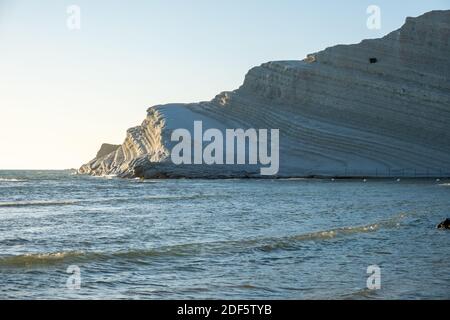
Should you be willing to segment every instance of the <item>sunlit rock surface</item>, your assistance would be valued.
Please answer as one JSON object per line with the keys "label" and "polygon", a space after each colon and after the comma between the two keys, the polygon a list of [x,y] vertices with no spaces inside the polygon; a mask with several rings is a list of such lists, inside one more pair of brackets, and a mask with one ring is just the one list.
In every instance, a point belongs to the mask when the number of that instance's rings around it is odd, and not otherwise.
{"label": "sunlit rock surface", "polygon": [[124,143],[109,153],[102,152],[93,160],[79,168],[82,174],[153,178],[164,177],[257,177],[260,170],[250,166],[208,166],[204,165],[176,166],[171,162],[170,153],[174,143],[169,140],[172,130],[180,128],[192,129],[194,120],[202,120],[205,128],[255,128],[280,129],[280,170],[278,175],[282,177],[327,176],[341,177],[380,176],[450,176],[450,11],[433,11],[416,18],[408,18],[404,26],[381,39],[366,40],[354,45],[338,45],[310,55],[304,61],[280,61],[266,63],[249,71],[242,86],[237,91],[220,93],[213,101],[191,104],[176,104],[152,107],[141,126],[129,129]]}

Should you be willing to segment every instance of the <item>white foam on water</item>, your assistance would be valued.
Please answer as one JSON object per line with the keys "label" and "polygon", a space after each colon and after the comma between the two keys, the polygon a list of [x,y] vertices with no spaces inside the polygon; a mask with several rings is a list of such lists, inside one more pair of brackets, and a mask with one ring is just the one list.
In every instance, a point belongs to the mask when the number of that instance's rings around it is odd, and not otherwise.
{"label": "white foam on water", "polygon": [[28,181],[23,179],[9,178],[0,178],[0,182],[25,182]]}

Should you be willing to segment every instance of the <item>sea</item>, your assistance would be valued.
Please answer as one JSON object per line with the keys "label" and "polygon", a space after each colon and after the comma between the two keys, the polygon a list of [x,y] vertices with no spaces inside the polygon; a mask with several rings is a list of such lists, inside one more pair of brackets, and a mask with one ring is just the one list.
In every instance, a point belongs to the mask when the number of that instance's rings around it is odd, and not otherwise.
{"label": "sea", "polygon": [[450,299],[450,231],[436,230],[436,225],[450,215],[450,180],[378,179],[337,180],[323,179],[138,180],[81,176],[69,171],[0,171],[0,299],[272,299]]}

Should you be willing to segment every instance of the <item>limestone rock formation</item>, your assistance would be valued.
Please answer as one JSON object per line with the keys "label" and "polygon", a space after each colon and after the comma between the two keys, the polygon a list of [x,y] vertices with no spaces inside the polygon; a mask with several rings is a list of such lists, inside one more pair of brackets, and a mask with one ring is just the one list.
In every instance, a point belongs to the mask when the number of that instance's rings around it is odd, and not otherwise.
{"label": "limestone rock formation", "polygon": [[102,152],[78,171],[83,174],[100,175],[114,174],[124,177],[203,177],[258,176],[257,168],[246,166],[173,165],[170,158],[170,151],[174,144],[170,139],[171,132],[179,127],[192,131],[194,120],[202,120],[205,127],[222,129],[229,128],[280,128],[280,177],[317,176],[350,177],[361,176],[428,176],[450,176],[450,11],[433,11],[416,18],[408,18],[402,28],[380,39],[366,40],[354,45],[338,45],[310,55],[302,61],[280,61],[266,63],[249,71],[242,86],[235,91],[221,93],[211,101],[192,104],[175,104],[151,107],[142,125],[128,130],[124,144],[108,153]]}
{"label": "limestone rock formation", "polygon": [[97,153],[96,158],[98,159],[103,157],[111,153],[116,151],[122,145],[118,145],[106,144],[107,143],[103,144],[102,145],[100,149]]}

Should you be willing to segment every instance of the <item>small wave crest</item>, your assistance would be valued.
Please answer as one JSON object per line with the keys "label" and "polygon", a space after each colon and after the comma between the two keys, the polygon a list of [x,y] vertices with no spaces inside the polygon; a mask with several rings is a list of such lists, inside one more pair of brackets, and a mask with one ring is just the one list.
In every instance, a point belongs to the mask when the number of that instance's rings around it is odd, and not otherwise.
{"label": "small wave crest", "polygon": [[295,177],[293,178],[283,178],[275,179],[275,181],[307,181],[312,179],[306,178]]}
{"label": "small wave crest", "polygon": [[69,200],[53,201],[50,200],[46,201],[25,201],[5,202],[0,202],[0,208],[5,207],[19,207],[38,206],[53,206],[72,205],[78,203],[77,201]]}
{"label": "small wave crest", "polygon": [[207,199],[213,197],[217,197],[220,195],[208,194],[192,194],[188,195],[164,195],[146,196],[142,198],[145,200],[184,200],[203,199]]}
{"label": "small wave crest", "polygon": [[0,245],[9,245],[7,246],[21,245],[25,244],[29,242],[29,240],[22,238],[18,237],[20,238],[12,238],[4,239],[0,240]]}
{"label": "small wave crest", "polygon": [[179,195],[175,194],[171,195],[170,194],[150,195],[141,196],[133,197],[119,197],[92,199],[81,201],[78,203],[115,203],[113,202],[122,203],[128,202],[149,201],[180,201],[185,200],[206,199],[220,197],[227,197],[223,195],[209,194],[204,194],[200,193],[198,194],[184,194]]}
{"label": "small wave crest", "polygon": [[10,178],[0,178],[0,182],[25,182],[28,181],[24,179]]}
{"label": "small wave crest", "polygon": [[375,232],[382,228],[391,228],[398,227],[401,220],[405,218],[406,214],[403,213],[386,220],[371,224],[359,226],[344,227],[333,229],[297,235],[274,239],[268,239],[267,243],[261,247],[262,250],[267,251],[281,249],[295,245],[296,242],[303,241],[316,241],[333,239],[339,237],[357,234]]}
{"label": "small wave crest", "polygon": [[379,296],[377,292],[377,290],[371,290],[366,288],[366,289],[357,290],[357,291],[349,293],[343,294],[337,299],[350,300],[371,300],[375,299]]}
{"label": "small wave crest", "polygon": [[44,265],[48,265],[60,263],[70,258],[78,258],[84,255],[82,252],[58,252],[54,253],[47,253],[25,254],[21,255],[9,256],[0,257],[0,266],[8,267],[12,267]]}
{"label": "small wave crest", "polygon": [[110,174],[108,175],[104,175],[92,176],[88,176],[89,178],[96,179],[103,179],[110,180],[118,178],[118,175],[114,174]]}
{"label": "small wave crest", "polygon": [[20,201],[0,202],[0,208],[26,207],[47,206],[60,206],[77,205],[97,203],[115,203],[143,201],[180,201],[184,200],[207,199],[217,197],[224,197],[223,195],[207,194],[188,194],[186,195],[152,195],[137,197],[116,197],[108,198],[90,199],[84,200],[80,199],[76,200],[40,200]]}

